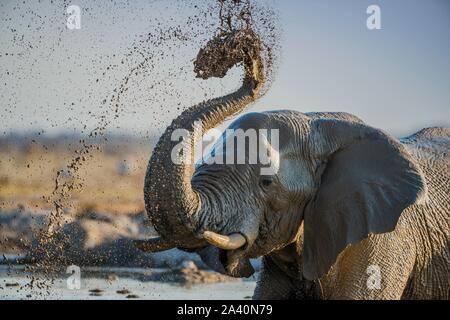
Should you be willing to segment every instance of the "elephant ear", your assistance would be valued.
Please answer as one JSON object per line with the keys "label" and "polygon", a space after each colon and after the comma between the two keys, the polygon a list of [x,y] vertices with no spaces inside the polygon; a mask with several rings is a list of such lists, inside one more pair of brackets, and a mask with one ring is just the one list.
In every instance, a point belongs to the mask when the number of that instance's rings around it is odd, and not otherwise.
{"label": "elephant ear", "polygon": [[303,270],[305,278],[312,280],[322,277],[335,262],[338,256],[348,245],[355,244],[364,239],[370,234],[386,233],[394,230],[398,220],[403,210],[423,198],[426,193],[426,185],[420,169],[406,149],[397,141],[381,131],[359,123],[339,120],[321,119],[313,121],[312,128],[315,141],[327,141],[327,146],[322,146],[316,151],[323,160],[322,173],[319,187],[313,200],[309,203],[304,216]]}

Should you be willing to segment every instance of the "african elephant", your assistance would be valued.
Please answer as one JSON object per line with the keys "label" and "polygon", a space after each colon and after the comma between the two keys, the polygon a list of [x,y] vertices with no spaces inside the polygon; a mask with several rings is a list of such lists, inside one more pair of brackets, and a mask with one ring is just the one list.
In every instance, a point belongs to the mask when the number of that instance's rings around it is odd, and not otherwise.
{"label": "african elephant", "polygon": [[[193,133],[195,121],[202,121],[204,131],[212,128],[238,113],[262,95],[265,76],[260,39],[250,30],[242,30],[215,37],[200,51],[195,64],[195,71],[200,78],[223,77],[232,66],[240,63],[244,68],[243,84],[237,91],[226,96],[201,103],[183,112],[164,132],[152,154],[145,179],[144,193],[147,214],[161,237],[137,242],[138,247],[146,251],[164,250],[175,247],[197,253],[215,270],[236,277],[249,277],[254,271],[248,259],[263,256],[263,265],[254,295],[255,299],[319,298],[328,299],[390,299],[449,298],[449,219],[450,205],[449,200],[450,130],[445,128],[427,128],[405,139],[398,140],[380,130],[370,127],[356,117],[346,113],[303,113],[292,111],[281,111],[246,114],[233,122],[229,129],[277,129],[279,133],[278,148],[270,152],[270,157],[276,157],[277,171],[272,175],[261,175],[262,163],[226,164],[206,164],[174,163],[170,153],[179,142],[171,138],[176,129],[185,129]],[[190,149],[199,139],[193,135],[181,142]]]}

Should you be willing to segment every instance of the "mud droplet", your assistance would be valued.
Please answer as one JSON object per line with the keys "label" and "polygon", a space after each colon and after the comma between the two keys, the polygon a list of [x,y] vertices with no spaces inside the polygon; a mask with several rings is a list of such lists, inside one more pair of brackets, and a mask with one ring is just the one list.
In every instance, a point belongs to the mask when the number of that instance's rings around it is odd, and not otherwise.
{"label": "mud droplet", "polygon": [[89,291],[89,292],[94,293],[102,293],[105,291],[101,289],[92,289],[90,290]]}
{"label": "mud droplet", "polygon": [[120,289],[122,290],[117,290],[116,293],[119,294],[123,295],[127,294],[127,295],[131,293],[132,292],[126,289]]}
{"label": "mud droplet", "polygon": [[18,287],[21,285],[18,283],[7,283],[6,282],[5,287]]}

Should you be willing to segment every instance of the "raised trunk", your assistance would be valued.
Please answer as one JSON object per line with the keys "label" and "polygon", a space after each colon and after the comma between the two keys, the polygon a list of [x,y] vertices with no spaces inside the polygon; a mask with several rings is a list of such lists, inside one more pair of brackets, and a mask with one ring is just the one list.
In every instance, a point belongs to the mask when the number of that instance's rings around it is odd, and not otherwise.
{"label": "raised trunk", "polygon": [[[144,195],[147,212],[152,223],[162,238],[176,245],[187,248],[196,246],[203,240],[197,239],[197,234],[201,227],[198,222],[201,214],[202,214],[199,191],[192,188],[191,179],[194,171],[193,156],[194,145],[199,142],[200,134],[194,135],[194,123],[201,120],[203,133],[208,130],[219,125],[228,118],[242,112],[246,106],[254,101],[259,96],[264,82],[263,66],[259,54],[255,58],[243,57],[245,72],[243,84],[235,93],[201,103],[188,109],[175,119],[160,138],[149,162],[145,179]],[[172,149],[180,142],[171,140],[172,133],[178,129],[184,129],[190,132],[188,141],[184,141],[191,151],[191,163],[176,164],[171,160]]]}

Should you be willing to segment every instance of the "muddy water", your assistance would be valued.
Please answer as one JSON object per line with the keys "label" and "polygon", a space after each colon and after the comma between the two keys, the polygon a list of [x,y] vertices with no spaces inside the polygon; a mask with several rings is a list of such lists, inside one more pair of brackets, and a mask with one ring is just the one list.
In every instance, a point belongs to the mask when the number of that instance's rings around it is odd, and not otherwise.
{"label": "muddy water", "polygon": [[35,288],[30,289],[28,285],[29,280],[25,277],[24,269],[20,267],[10,267],[0,266],[0,300],[15,299],[27,299],[82,300],[105,299],[117,300],[128,299],[144,299],[148,300],[159,299],[192,300],[197,299],[222,299],[226,300],[243,299],[250,299],[256,285],[254,278],[248,280],[206,284],[200,284],[190,287],[158,281],[143,281],[138,279],[153,273],[166,273],[167,269],[112,268],[88,268],[82,272],[80,289],[70,290],[67,285],[67,279],[69,275],[61,274],[56,277],[48,290]]}

